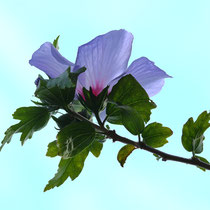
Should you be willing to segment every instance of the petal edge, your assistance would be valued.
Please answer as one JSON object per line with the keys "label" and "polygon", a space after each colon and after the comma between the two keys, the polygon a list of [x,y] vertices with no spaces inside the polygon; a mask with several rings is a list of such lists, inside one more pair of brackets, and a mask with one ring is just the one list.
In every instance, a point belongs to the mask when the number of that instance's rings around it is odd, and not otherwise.
{"label": "petal edge", "polygon": [[54,46],[49,42],[45,42],[45,43],[41,45],[39,49],[34,52],[30,61],[29,62],[31,66],[34,66],[39,69],[46,73],[46,74],[52,78],[56,78],[57,77],[65,71],[69,66],[73,67],[73,63],[72,63],[62,56]]}

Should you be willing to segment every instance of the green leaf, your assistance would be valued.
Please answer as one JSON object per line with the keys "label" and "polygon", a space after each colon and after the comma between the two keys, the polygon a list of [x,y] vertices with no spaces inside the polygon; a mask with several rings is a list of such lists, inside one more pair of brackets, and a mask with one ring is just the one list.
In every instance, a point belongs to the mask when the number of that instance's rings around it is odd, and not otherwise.
{"label": "green leaf", "polygon": [[194,122],[193,118],[189,118],[187,122],[184,124],[182,132],[182,144],[184,148],[188,151],[193,153],[194,154],[192,155],[201,153],[203,150],[203,141],[205,137],[204,138],[204,133],[210,126],[210,122],[209,124],[210,118],[210,113],[207,113],[207,111],[204,111],[204,112],[200,114],[196,121]]}
{"label": "green leaf", "polygon": [[135,146],[131,145],[128,144],[128,145],[123,146],[118,153],[117,158],[117,159],[122,167],[123,167],[125,163],[127,158],[136,148]]}
{"label": "green leaf", "polygon": [[54,116],[52,116],[52,118],[56,123],[60,129],[61,129],[70,124],[73,122],[79,121],[77,120],[69,115],[70,114],[64,114],[57,118]]}
{"label": "green leaf", "polygon": [[[102,139],[102,135],[99,135],[94,139],[93,143],[86,148],[81,152],[74,156],[68,159],[64,159],[62,158],[59,164],[58,172],[55,174],[54,178],[51,179],[48,184],[45,188],[44,191],[50,190],[56,186],[58,187],[64,183],[69,176],[72,180],[73,180],[78,177],[82,170],[84,165],[85,160],[88,155],[89,151],[96,157],[100,157],[99,156],[103,147],[103,144],[97,141],[103,140]],[[54,141],[48,145],[48,149],[47,156],[54,157],[58,154],[58,150],[57,143],[58,142]]]}
{"label": "green leaf", "polygon": [[58,50],[59,50],[58,40],[59,40],[60,35],[58,36],[57,37],[53,42],[53,46]]}
{"label": "green leaf", "polygon": [[143,140],[143,142],[149,146],[153,147],[154,148],[161,147],[168,142],[166,138],[167,138],[173,134],[172,130],[170,128],[164,127],[163,128],[162,124],[154,122],[146,126],[142,134]]}
{"label": "green leaf", "polygon": [[54,141],[48,144],[48,149],[46,155],[46,156],[53,157],[60,155],[59,154],[59,152],[57,144],[57,140]]}
{"label": "green leaf", "polygon": [[65,158],[69,158],[74,156],[81,152],[87,147],[91,145],[94,140],[95,135],[95,131],[93,127],[87,122],[72,122],[72,123],[66,126],[62,129],[60,131],[57,136],[57,140],[59,149],[59,154]]}
{"label": "green leaf", "polygon": [[37,89],[35,92],[35,96],[39,98],[43,104],[46,104],[51,107],[52,106],[57,107],[57,109],[66,107],[70,102],[72,102],[75,96],[75,92],[78,75],[86,70],[85,69],[84,67],[80,69],[75,73],[70,72],[70,66],[65,72],[58,77],[57,78],[45,80],[46,79],[41,78]]}
{"label": "green leaf", "polygon": [[95,136],[95,141],[98,141],[100,143],[104,143],[106,138],[107,137],[99,133],[96,133]]}
{"label": "green leaf", "polygon": [[76,112],[80,112],[84,110],[84,106],[81,104],[79,100],[74,100],[71,104],[72,111],[73,110]]}
{"label": "green leaf", "polygon": [[7,130],[5,133],[5,136],[2,142],[0,149],[1,150],[5,144],[10,142],[13,135],[13,134],[18,133],[22,133],[20,138],[22,145],[23,145],[26,140],[31,138],[34,132],[39,130],[46,126],[49,120],[50,116],[50,114],[46,108],[42,107],[35,107],[31,106],[33,107],[22,107],[17,109],[13,115],[14,120],[15,119],[19,120],[21,121],[17,124],[13,125],[9,128]]}
{"label": "green leaf", "polygon": [[[120,79],[117,84],[113,87],[111,92],[109,95],[108,99],[108,103],[106,111],[106,113],[108,116],[108,122],[115,124],[122,124],[122,118],[121,111],[119,107],[119,106],[123,106],[125,105],[130,107],[137,111],[138,115],[142,118],[144,122],[148,122],[150,118],[151,110],[152,109],[156,108],[156,106],[154,102],[150,100],[148,95],[141,85],[140,85],[132,75],[127,75]],[[115,105],[117,104],[118,106]]]}
{"label": "green leaf", "polygon": [[[197,158],[201,161],[205,163],[210,164],[208,160],[200,156],[195,155],[196,159]],[[206,171],[206,169],[201,167],[197,166],[198,168],[204,171]]]}
{"label": "green leaf", "polygon": [[90,147],[90,151],[95,157],[99,157],[102,149],[103,148],[103,144],[99,142],[96,140],[95,140]]}
{"label": "green leaf", "polygon": [[122,123],[128,131],[134,135],[138,135],[143,131],[144,127],[144,122],[142,118],[135,109],[132,108],[128,106],[119,106],[120,110],[121,108]]}
{"label": "green leaf", "polygon": [[156,158],[156,159],[158,162],[161,158],[162,157],[158,155],[153,153],[153,154]]}
{"label": "green leaf", "polygon": [[107,123],[106,128],[106,129],[110,130],[110,127]]}
{"label": "green leaf", "polygon": [[49,181],[44,190],[44,192],[53,188],[56,186],[58,187],[64,183],[69,176],[72,180],[73,180],[78,177],[82,170],[83,169],[85,160],[88,155],[89,151],[89,148],[86,148],[85,150],[73,157],[68,159],[61,159],[58,170],[54,177]]}

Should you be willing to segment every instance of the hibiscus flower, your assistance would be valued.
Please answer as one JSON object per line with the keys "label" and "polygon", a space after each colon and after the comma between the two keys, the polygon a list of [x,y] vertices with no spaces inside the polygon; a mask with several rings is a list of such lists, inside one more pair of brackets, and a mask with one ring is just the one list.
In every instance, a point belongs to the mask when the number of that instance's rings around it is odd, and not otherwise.
{"label": "hibiscus flower", "polygon": [[131,53],[132,48],[133,36],[130,32],[121,29],[108,32],[108,33],[98,36],[89,42],[79,47],[75,64],[69,61],[61,55],[55,47],[49,42],[44,43],[38,50],[34,52],[29,63],[34,66],[43,71],[51,78],[56,78],[66,70],[70,65],[72,73],[73,72],[84,66],[87,70],[79,75],[76,90],[76,94],[83,95],[83,87],[89,90],[91,86],[93,93],[97,96],[105,87],[109,86],[109,92],[119,79],[126,75],[131,74],[141,85],[146,91],[150,97],[158,93],[164,85],[164,79],[171,77],[159,68],[151,61],[148,58],[144,57],[139,58],[133,61],[128,68],[128,63]]}

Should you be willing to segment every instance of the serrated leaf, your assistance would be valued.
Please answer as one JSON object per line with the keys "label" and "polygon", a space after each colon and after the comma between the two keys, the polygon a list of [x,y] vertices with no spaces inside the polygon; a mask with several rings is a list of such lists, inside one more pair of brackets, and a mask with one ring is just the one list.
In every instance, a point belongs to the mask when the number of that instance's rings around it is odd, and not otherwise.
{"label": "serrated leaf", "polygon": [[108,99],[108,103],[106,111],[106,113],[108,116],[108,122],[115,124],[122,124],[122,115],[121,115],[119,107],[116,106],[116,104],[119,106],[123,106],[125,105],[130,107],[137,111],[138,114],[140,115],[144,122],[148,122],[150,118],[151,110],[152,109],[156,108],[156,106],[154,102],[150,100],[148,95],[141,85],[140,85],[132,75],[128,75],[123,77],[118,81],[118,82],[112,89],[111,93],[109,95]]}
{"label": "serrated leaf", "polygon": [[[201,161],[205,163],[209,164],[209,161],[206,159],[200,156],[195,155],[195,157],[199,159]],[[198,168],[204,171],[206,171],[206,169],[201,167],[197,166]]]}
{"label": "serrated leaf", "polygon": [[85,160],[88,155],[89,151],[89,148],[86,148],[85,150],[73,157],[68,159],[61,159],[58,170],[54,177],[50,180],[49,181],[44,190],[44,192],[53,188],[56,186],[58,187],[64,183],[69,176],[72,180],[73,180],[78,177],[82,170],[83,169]]}
{"label": "serrated leaf", "polygon": [[58,50],[59,50],[58,40],[59,40],[60,35],[58,36],[57,37],[53,42],[53,46]]}
{"label": "serrated leaf", "polygon": [[172,130],[170,128],[164,127],[163,128],[162,124],[154,122],[146,126],[144,130],[143,131],[142,135],[143,139],[143,142],[149,146],[153,147],[154,148],[162,147],[164,144],[168,143],[167,138],[173,134]]}
{"label": "serrated leaf", "polygon": [[99,157],[102,149],[103,148],[103,144],[99,142],[96,140],[95,140],[90,147],[90,151],[95,157]]}
{"label": "serrated leaf", "polygon": [[207,111],[202,112],[194,123],[193,118],[189,118],[187,122],[184,124],[182,132],[182,144],[185,149],[190,152],[193,152],[193,155],[201,153],[203,150],[203,141],[205,137],[204,138],[204,133],[210,126],[210,122],[209,124],[210,118],[210,113],[207,113]]}
{"label": "serrated leaf", "polygon": [[82,68],[78,70],[78,71],[74,73],[70,72],[70,66],[65,72],[58,77],[57,78],[45,80],[46,79],[41,78],[38,86],[35,92],[35,96],[39,98],[43,104],[47,104],[49,106],[57,107],[57,109],[62,108],[66,106],[71,102],[72,102],[75,96],[75,92],[77,80],[79,74],[85,71],[85,68]]}
{"label": "serrated leaf", "polygon": [[128,144],[128,145],[123,146],[118,153],[117,158],[118,161],[122,167],[123,167],[126,161],[126,160],[128,157],[136,148],[135,146],[131,145]]}
{"label": "serrated leaf", "polygon": [[95,135],[95,131],[93,127],[87,122],[72,122],[72,123],[66,126],[62,129],[60,131],[57,136],[57,140],[59,149],[59,154],[65,158],[69,158],[74,156],[81,152],[82,151],[87,147],[88,147],[93,143]]}
{"label": "serrated leaf", "polygon": [[26,140],[31,138],[34,132],[39,130],[46,126],[49,120],[50,116],[49,110],[43,107],[35,107],[31,106],[33,107],[24,107],[18,108],[15,112],[14,111],[13,118],[21,121],[17,124],[13,125],[9,128],[7,130],[5,133],[5,136],[2,142],[0,149],[1,150],[5,144],[10,142],[12,137],[15,133],[22,133],[20,138],[22,145],[23,145]]}
{"label": "serrated leaf", "polygon": [[58,156],[59,152],[57,144],[57,141],[56,140],[48,144],[48,149],[46,155],[46,156],[53,157]]}

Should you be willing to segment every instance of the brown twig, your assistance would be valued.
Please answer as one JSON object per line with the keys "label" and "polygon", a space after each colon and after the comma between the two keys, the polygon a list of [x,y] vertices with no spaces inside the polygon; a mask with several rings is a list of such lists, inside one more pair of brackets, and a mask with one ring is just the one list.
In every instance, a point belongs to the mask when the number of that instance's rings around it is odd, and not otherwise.
{"label": "brown twig", "polygon": [[78,120],[85,121],[89,122],[94,128],[98,130],[103,132],[107,137],[112,139],[114,142],[117,141],[125,144],[129,144],[134,146],[137,148],[142,149],[157,155],[164,161],[169,161],[167,160],[174,161],[184,163],[201,167],[205,169],[210,170],[210,164],[205,163],[199,160],[198,158],[194,157],[190,158],[190,159],[177,156],[166,153],[151,147],[142,142],[141,141],[137,142],[121,136],[117,134],[114,130],[108,130],[102,125],[104,124],[100,125],[100,126],[90,121],[81,115],[77,113],[70,110],[71,109],[66,109],[66,110],[69,114],[70,115],[78,119]]}

